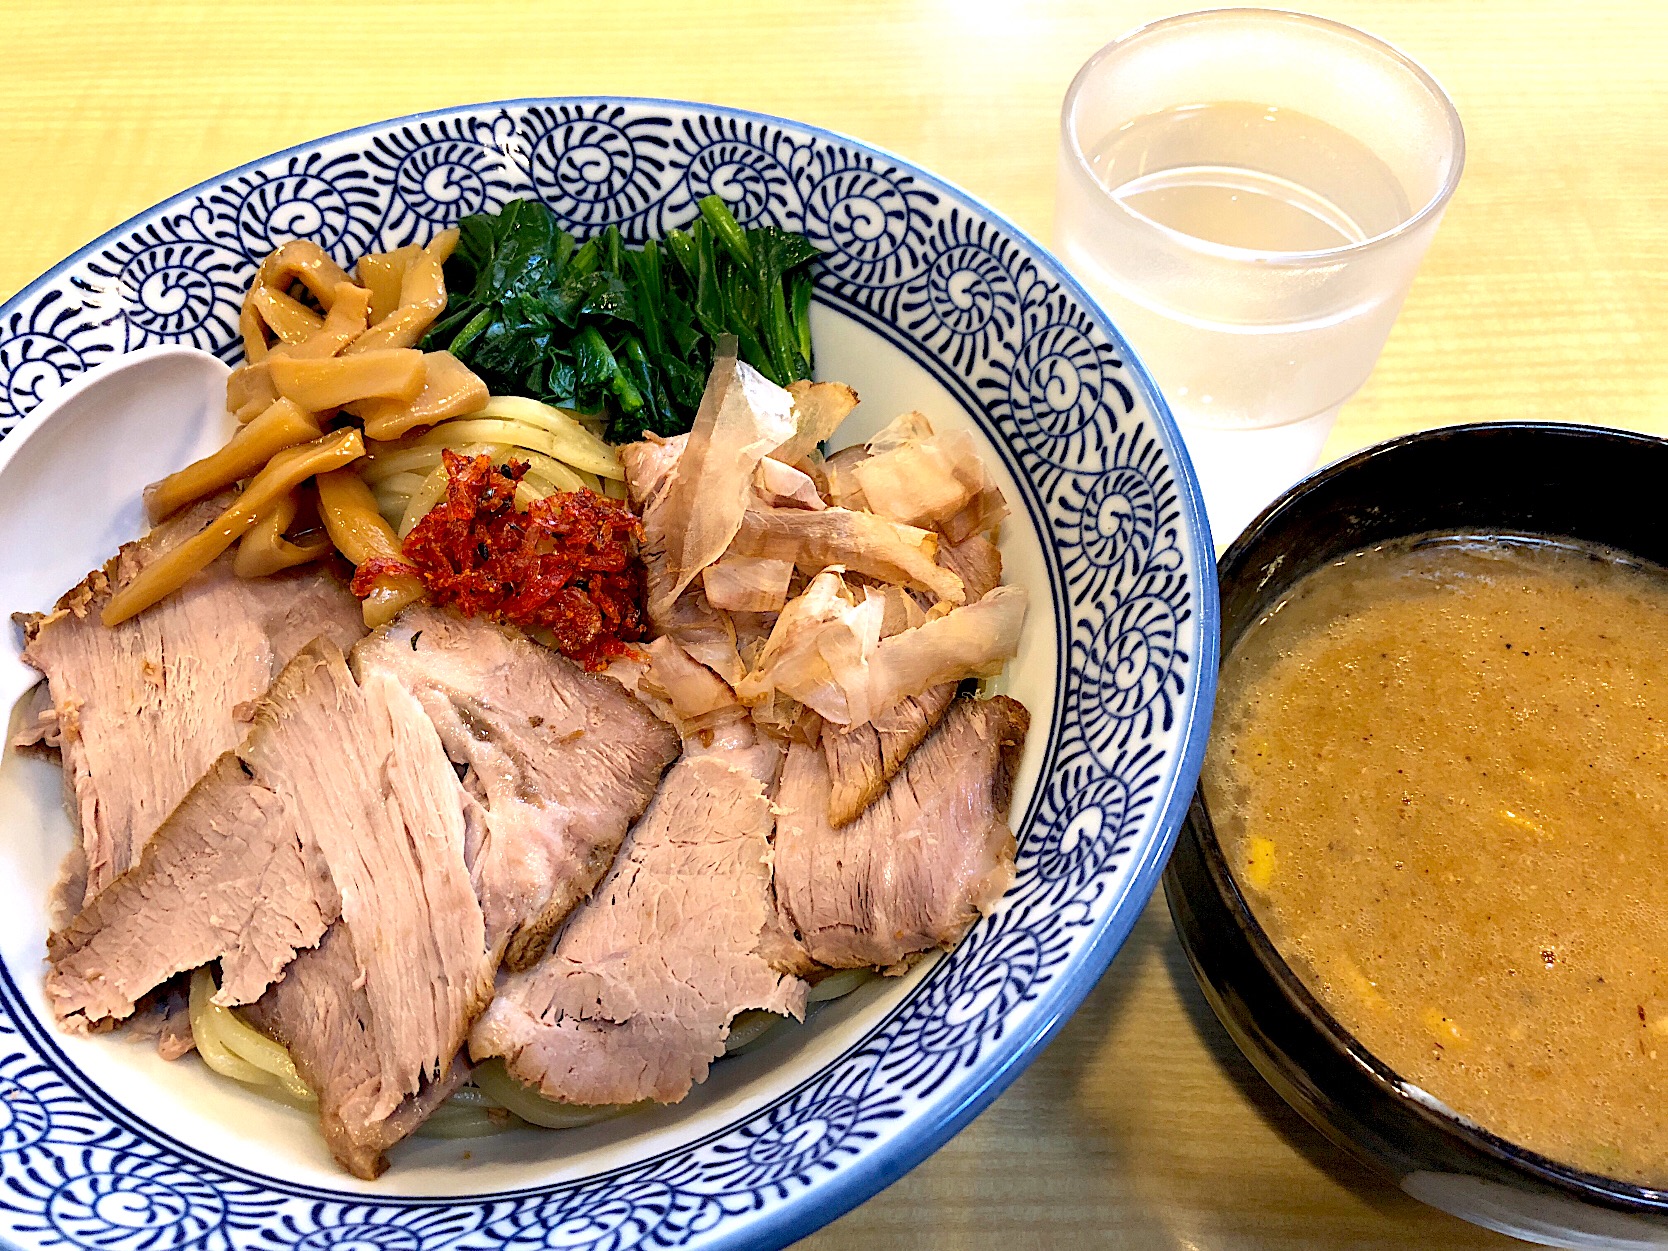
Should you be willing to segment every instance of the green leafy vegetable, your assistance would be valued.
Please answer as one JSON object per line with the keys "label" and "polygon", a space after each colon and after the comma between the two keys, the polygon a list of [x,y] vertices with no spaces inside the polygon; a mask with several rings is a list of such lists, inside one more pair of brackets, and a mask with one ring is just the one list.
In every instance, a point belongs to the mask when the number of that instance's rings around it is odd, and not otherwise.
{"label": "green leafy vegetable", "polygon": [[805,237],[771,227],[743,229],[719,196],[699,201],[700,216],[685,230],[672,230],[665,241],[627,248],[615,226],[580,245],[537,200],[512,200],[498,213],[463,218],[458,244],[446,266],[449,304],[423,341],[424,350],[449,350],[478,374],[495,394],[518,394],[586,412],[607,412],[610,441],[630,442],[648,431],[670,436],[690,429],[719,335],[735,335],[742,358],[780,386],[811,375],[809,312],[812,284],[807,265],[820,254]]}

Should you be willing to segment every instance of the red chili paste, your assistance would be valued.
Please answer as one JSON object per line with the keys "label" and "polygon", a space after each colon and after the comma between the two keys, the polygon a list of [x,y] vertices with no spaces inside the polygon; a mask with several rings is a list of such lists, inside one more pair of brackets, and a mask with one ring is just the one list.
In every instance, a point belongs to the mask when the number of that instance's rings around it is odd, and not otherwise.
{"label": "red chili paste", "polygon": [[644,570],[632,547],[641,534],[638,520],[623,503],[586,490],[560,493],[532,502],[524,512],[515,506],[515,489],[529,466],[519,461],[496,467],[487,455],[466,458],[447,449],[442,452],[448,478],[446,498],[419,520],[402,546],[435,600],[466,614],[553,632],[557,649],[594,672],[630,650],[626,644],[643,639]]}

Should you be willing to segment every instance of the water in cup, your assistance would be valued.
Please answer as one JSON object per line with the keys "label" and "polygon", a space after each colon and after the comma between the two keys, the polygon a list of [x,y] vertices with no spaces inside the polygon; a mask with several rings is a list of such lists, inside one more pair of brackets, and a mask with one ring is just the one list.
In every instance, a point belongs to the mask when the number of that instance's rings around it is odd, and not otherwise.
{"label": "water in cup", "polygon": [[1083,68],[1065,98],[1055,231],[1056,248],[1151,372],[1183,431],[1219,544],[1229,541],[1260,508],[1314,465],[1339,410],[1370,374],[1461,169],[1464,139],[1450,102],[1424,70],[1372,37],[1327,20],[1268,10],[1216,10],[1164,19],[1109,45]]}
{"label": "water in cup", "polygon": [[[1097,179],[1116,202],[1151,222],[1208,244],[1264,258],[1349,247],[1394,228],[1409,212],[1407,194],[1385,162],[1354,136],[1299,111],[1240,100],[1182,106],[1134,119],[1110,133],[1085,154]],[[1216,278],[1208,265],[1197,266],[1168,300],[1161,275],[1116,272],[1088,248],[1067,244],[1067,260],[1092,287],[1159,379],[1178,418],[1205,426],[1235,428],[1281,426],[1321,416],[1323,425],[1371,367],[1401,300],[1352,300],[1320,310],[1299,309],[1295,318],[1282,315],[1265,282],[1246,284],[1233,272]],[[1303,274],[1284,284],[1273,274],[1267,282],[1303,289]],[[1383,323],[1376,334],[1366,323]]]}
{"label": "water in cup", "polygon": [[[1295,109],[1236,101],[1176,107],[1126,122],[1086,153],[1092,170],[1116,200],[1159,224],[1209,242],[1263,252],[1302,252],[1348,246],[1393,228],[1409,211],[1406,193],[1386,163],[1350,134]],[[1224,153],[1233,153],[1233,163],[1220,163]]]}

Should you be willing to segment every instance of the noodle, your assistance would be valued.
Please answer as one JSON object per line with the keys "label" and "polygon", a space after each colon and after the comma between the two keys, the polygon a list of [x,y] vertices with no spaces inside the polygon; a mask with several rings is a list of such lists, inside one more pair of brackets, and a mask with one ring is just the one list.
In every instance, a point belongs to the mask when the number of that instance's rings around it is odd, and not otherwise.
{"label": "noodle", "polygon": [[749,1010],[739,1013],[732,1019],[726,1041],[724,1056],[734,1056],[744,1054],[767,1039],[793,1018],[762,1010]]}
{"label": "noodle", "polygon": [[278,400],[238,431],[230,441],[214,453],[150,485],[143,494],[147,513],[153,524],[193,502],[216,493],[262,468],[277,452],[322,437],[317,420],[289,400]]}
{"label": "noodle", "polygon": [[531,1124],[549,1129],[579,1128],[606,1120],[644,1105],[574,1105],[546,1099],[510,1075],[500,1059],[489,1059],[474,1069],[474,1081],[490,1100]]}
{"label": "noodle", "polygon": [[833,972],[813,985],[807,996],[807,1005],[835,1000],[851,993],[878,975],[872,968],[864,967]]}
{"label": "noodle", "polygon": [[261,514],[308,477],[345,466],[363,455],[363,442],[359,432],[350,428],[278,453],[253,479],[231,506],[206,528],[155,559],[112,596],[100,614],[105,626],[116,626],[174,591],[213,561],[253,526]]}

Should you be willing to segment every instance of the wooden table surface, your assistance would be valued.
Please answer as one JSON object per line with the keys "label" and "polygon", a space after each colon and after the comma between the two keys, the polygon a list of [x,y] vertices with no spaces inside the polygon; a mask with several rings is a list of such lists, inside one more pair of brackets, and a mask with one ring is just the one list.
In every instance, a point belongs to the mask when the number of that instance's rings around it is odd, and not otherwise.
{"label": "wooden table surface", "polygon": [[[109,226],[185,186],[272,150],[359,123],[441,105],[527,95],[602,92],[696,98],[779,113],[846,132],[899,153],[966,187],[1045,240],[1050,229],[1059,102],[1076,67],[1110,37],[1172,8],[1123,0],[904,0],[812,5],[761,0],[520,4],[491,0],[412,4],[294,1],[285,5],[6,1],[0,81],[0,299]],[[1454,95],[1469,134],[1467,172],[1373,378],[1343,412],[1328,457],[1399,433],[1454,421],[1535,417],[1591,421],[1668,434],[1668,10],[1658,4],[1528,0],[1309,0],[1307,8],[1379,33],[1420,59]],[[1203,1005],[1159,901],[1150,907],[1114,967],[1048,1051],[971,1127],[902,1181],[802,1244],[806,1248],[1303,1247],[1489,1247],[1506,1242],[1419,1206],[1342,1157],[1263,1086]]]}

